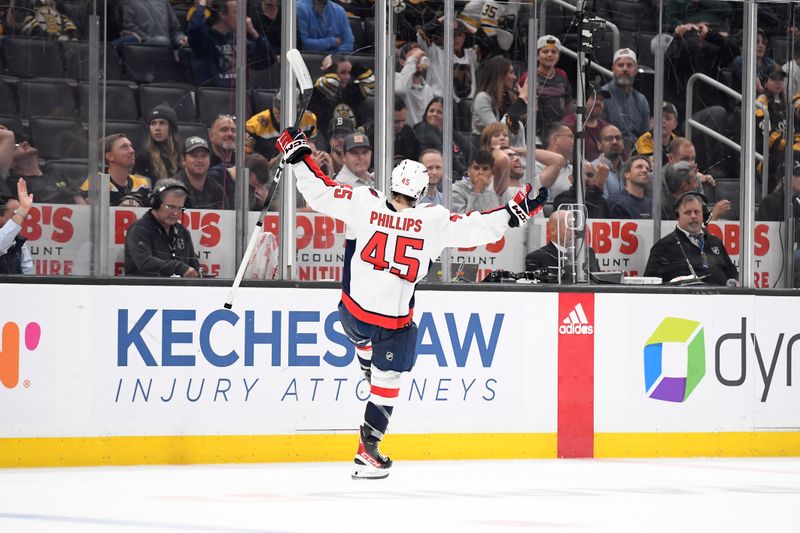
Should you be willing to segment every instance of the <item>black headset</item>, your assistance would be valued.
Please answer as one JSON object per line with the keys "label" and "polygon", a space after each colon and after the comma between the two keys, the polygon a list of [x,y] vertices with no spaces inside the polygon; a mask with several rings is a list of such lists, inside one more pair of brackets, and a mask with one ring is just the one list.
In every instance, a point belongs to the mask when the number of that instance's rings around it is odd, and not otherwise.
{"label": "black headset", "polygon": [[178,189],[183,190],[188,198],[190,193],[187,187],[179,182],[172,181],[158,187],[151,193],[150,198],[151,207],[153,210],[157,210],[161,207],[163,200],[163,196],[165,192],[171,189]]}
{"label": "black headset", "polygon": [[674,208],[676,216],[680,216],[679,207],[684,200],[689,196],[693,196],[697,197],[701,204],[702,214],[704,223],[708,222],[711,217],[711,212],[708,207],[708,198],[702,193],[698,191],[689,191],[682,194],[677,200],[674,205]]}

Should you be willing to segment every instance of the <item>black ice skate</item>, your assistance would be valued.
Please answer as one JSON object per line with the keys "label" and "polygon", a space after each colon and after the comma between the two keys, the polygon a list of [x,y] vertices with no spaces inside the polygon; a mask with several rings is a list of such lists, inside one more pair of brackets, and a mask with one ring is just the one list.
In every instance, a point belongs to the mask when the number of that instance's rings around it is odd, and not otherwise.
{"label": "black ice skate", "polygon": [[370,430],[364,426],[361,425],[358,451],[354,458],[355,467],[351,475],[352,479],[382,479],[388,477],[392,462],[390,458],[382,454],[379,450],[380,439],[371,434]]}

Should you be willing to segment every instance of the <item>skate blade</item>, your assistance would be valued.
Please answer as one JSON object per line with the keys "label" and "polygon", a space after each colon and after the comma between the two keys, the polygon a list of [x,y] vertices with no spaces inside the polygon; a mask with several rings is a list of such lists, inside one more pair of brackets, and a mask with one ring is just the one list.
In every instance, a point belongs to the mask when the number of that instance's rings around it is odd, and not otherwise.
{"label": "skate blade", "polygon": [[378,469],[371,468],[367,469],[356,467],[351,474],[351,479],[384,479],[388,477],[390,472],[388,470]]}
{"label": "skate blade", "polygon": [[368,464],[363,464],[359,461],[357,461],[351,474],[351,479],[383,479],[389,476],[390,470],[388,469],[380,469]]}

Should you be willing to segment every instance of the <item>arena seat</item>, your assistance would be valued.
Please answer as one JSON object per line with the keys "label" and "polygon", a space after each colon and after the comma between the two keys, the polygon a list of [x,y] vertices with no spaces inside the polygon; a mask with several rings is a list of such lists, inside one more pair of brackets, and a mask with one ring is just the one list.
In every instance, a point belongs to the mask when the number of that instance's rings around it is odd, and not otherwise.
{"label": "arena seat", "polygon": [[250,69],[248,73],[248,89],[272,89],[277,90],[280,88],[281,78],[281,68],[280,63],[276,62],[266,69]]}
{"label": "arena seat", "polygon": [[[106,99],[106,119],[117,120],[139,120],[140,114],[138,110],[134,86],[129,82],[125,81],[120,81],[108,80],[105,87]],[[89,104],[88,100],[89,88],[89,82],[79,82],[79,102],[81,117],[81,121],[88,121],[88,116]],[[100,90],[103,91],[102,84]]]}
{"label": "arena seat", "polygon": [[15,133],[16,142],[21,142],[29,139],[29,134],[28,130],[20,119],[16,114],[12,115],[0,115],[0,124]]}
{"label": "arena seat", "polygon": [[[212,87],[200,87],[196,89],[197,116],[202,124],[210,125],[217,116],[222,114],[235,115],[235,93],[232,89]],[[245,99],[246,116],[249,117],[251,113],[249,99]]]}
{"label": "arena seat", "polygon": [[114,120],[107,120],[105,123],[105,135],[120,134],[124,134],[132,143],[136,152],[144,151],[144,142],[147,135],[147,131],[142,121]]}
{"label": "arena seat", "polygon": [[713,203],[726,199],[730,201],[732,206],[730,210],[725,214],[724,218],[728,220],[739,220],[739,215],[740,203],[739,199],[740,187],[740,183],[738,179],[726,179],[724,180],[717,180],[714,189],[714,193],[709,197],[709,201]]}
{"label": "arena seat", "polygon": [[31,117],[30,122],[31,143],[38,149],[40,157],[44,159],[79,158],[87,156],[88,145],[86,132],[79,120],[75,118]]}
{"label": "arena seat", "polygon": [[195,102],[192,91],[192,87],[184,84],[142,84],[139,89],[140,108],[143,116],[146,116],[154,107],[166,101],[175,111],[179,122],[196,122]]}
{"label": "arena seat", "polygon": [[17,91],[20,115],[24,118],[29,118],[33,116],[43,116],[77,118],[78,113],[72,88],[64,81],[48,79],[33,79],[29,80],[20,80],[17,84]]}
{"label": "arena seat", "polygon": [[[63,58],[66,77],[81,81],[85,81],[89,79],[89,53],[90,47],[88,42],[82,41],[67,41],[62,44],[64,49],[63,54]],[[119,58],[111,45],[106,47],[105,65],[103,55],[99,59],[99,67],[101,71],[105,67],[106,80],[120,80],[124,79]]]}
{"label": "arena seat", "polygon": [[359,18],[348,17],[349,23],[354,39],[354,49],[353,53],[359,53],[359,49],[365,46],[365,44],[372,44],[365,41],[365,33],[363,21]]}
{"label": "arena seat", "polygon": [[6,73],[11,76],[22,78],[61,78],[65,75],[59,47],[55,41],[39,39],[8,37],[3,39],[3,57]]}
{"label": "arena seat", "polygon": [[128,79],[139,83],[172,82],[180,82],[184,81],[171,47],[145,44],[128,44],[123,47],[123,62]]}
{"label": "arena seat", "polygon": [[88,160],[84,158],[67,158],[69,159],[48,160],[45,165],[45,172],[51,174],[62,175],[67,178],[68,182],[75,187],[79,187],[88,175]]}
{"label": "arena seat", "polygon": [[0,79],[0,115],[17,115],[17,108],[11,84],[6,81],[7,80]]}
{"label": "arena seat", "polygon": [[179,123],[178,127],[179,137],[182,141],[189,137],[196,136],[208,140],[208,127],[203,124],[197,123]]}
{"label": "arena seat", "polygon": [[261,112],[271,107],[273,99],[277,92],[273,90],[256,89],[252,91],[253,108],[256,113]]}

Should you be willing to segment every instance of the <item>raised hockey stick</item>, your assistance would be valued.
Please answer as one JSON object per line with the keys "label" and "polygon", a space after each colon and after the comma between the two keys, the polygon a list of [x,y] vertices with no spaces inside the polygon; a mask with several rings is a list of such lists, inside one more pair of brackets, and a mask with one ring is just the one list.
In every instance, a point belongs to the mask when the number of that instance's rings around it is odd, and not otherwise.
{"label": "raised hockey stick", "polygon": [[[224,305],[225,309],[231,309],[235,297],[245,272],[249,260],[252,254],[259,236],[262,230],[264,217],[268,211],[271,202],[276,192],[285,167],[285,160],[282,156],[266,197],[265,203],[260,213],[256,224],[238,269],[227,299]],[[307,67],[298,49],[292,49],[287,52],[285,57],[297,81],[300,92],[300,101],[294,127],[299,128],[313,92],[313,82]]]}

